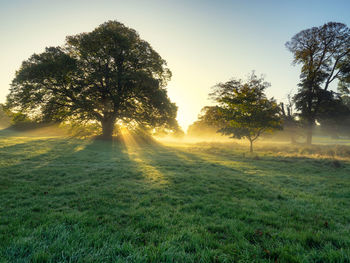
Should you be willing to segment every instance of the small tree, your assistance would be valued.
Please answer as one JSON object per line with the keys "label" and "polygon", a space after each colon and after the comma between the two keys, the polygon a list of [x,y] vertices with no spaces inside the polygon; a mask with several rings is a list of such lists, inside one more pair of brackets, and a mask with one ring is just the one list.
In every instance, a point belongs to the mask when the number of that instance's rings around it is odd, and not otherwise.
{"label": "small tree", "polygon": [[250,143],[250,152],[253,152],[253,143],[262,133],[271,131],[282,128],[282,121],[280,115],[280,108],[273,98],[269,99],[265,96],[264,90],[271,85],[267,82],[265,82],[263,77],[258,78],[253,72],[245,82],[233,79],[225,83],[220,83],[213,87],[214,91],[210,95],[218,104],[216,115],[217,122],[220,126],[218,132],[238,139],[247,138]]}

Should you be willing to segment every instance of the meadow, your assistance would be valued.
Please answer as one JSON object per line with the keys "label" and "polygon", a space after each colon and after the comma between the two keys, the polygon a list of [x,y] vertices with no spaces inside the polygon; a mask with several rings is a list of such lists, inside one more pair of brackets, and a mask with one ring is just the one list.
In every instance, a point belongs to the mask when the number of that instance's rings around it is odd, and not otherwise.
{"label": "meadow", "polygon": [[182,143],[146,142],[130,137],[123,142],[118,141],[112,142],[76,138],[27,136],[2,132],[0,136],[0,262],[350,262],[350,147],[320,145],[307,148],[285,144],[257,144],[255,154],[248,154],[247,146],[234,143]]}

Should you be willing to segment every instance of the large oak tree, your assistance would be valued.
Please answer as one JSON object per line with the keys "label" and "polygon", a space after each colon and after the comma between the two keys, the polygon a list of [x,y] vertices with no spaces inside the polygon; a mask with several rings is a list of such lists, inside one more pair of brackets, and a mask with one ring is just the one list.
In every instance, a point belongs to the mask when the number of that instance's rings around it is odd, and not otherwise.
{"label": "large oak tree", "polygon": [[12,83],[10,93],[7,98],[7,107],[14,111],[25,113],[31,117],[43,121],[57,121],[72,120],[96,122],[100,123],[103,137],[110,138],[115,130],[115,125],[123,123],[132,124],[150,128],[157,127],[163,127],[167,129],[174,129],[178,127],[176,120],[177,107],[168,97],[165,87],[171,76],[171,72],[166,66],[166,62],[146,41],[142,40],[136,31],[116,21],[108,21],[90,32],[67,37],[65,45],[61,47],[50,47],[40,54],[34,54],[27,60],[23,62]]}

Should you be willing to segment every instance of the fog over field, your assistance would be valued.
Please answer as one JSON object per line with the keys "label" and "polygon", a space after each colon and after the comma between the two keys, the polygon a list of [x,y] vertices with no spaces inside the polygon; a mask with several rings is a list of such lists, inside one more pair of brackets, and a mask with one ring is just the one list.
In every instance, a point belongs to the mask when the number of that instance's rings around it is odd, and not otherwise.
{"label": "fog over field", "polygon": [[228,262],[335,262],[350,262],[350,2],[346,0],[247,1],[235,0],[202,1],[120,0],[83,1],[1,0],[0,5],[1,56],[0,65],[0,263],[15,262],[117,262],[140,263],[187,262],[191,263]]}

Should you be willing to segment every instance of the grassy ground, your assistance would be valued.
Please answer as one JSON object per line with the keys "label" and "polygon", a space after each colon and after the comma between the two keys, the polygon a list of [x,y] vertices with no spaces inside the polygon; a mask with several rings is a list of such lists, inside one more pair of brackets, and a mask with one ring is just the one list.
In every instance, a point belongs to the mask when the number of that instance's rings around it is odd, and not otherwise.
{"label": "grassy ground", "polygon": [[59,138],[12,137],[0,135],[0,262],[350,262],[350,163],[345,155],[338,159],[335,153],[315,159],[314,152],[284,151],[284,146],[272,146],[266,149],[256,147],[258,156],[245,154],[246,149],[234,144],[204,144],[182,145],[144,144],[127,141],[125,145],[119,143]]}

